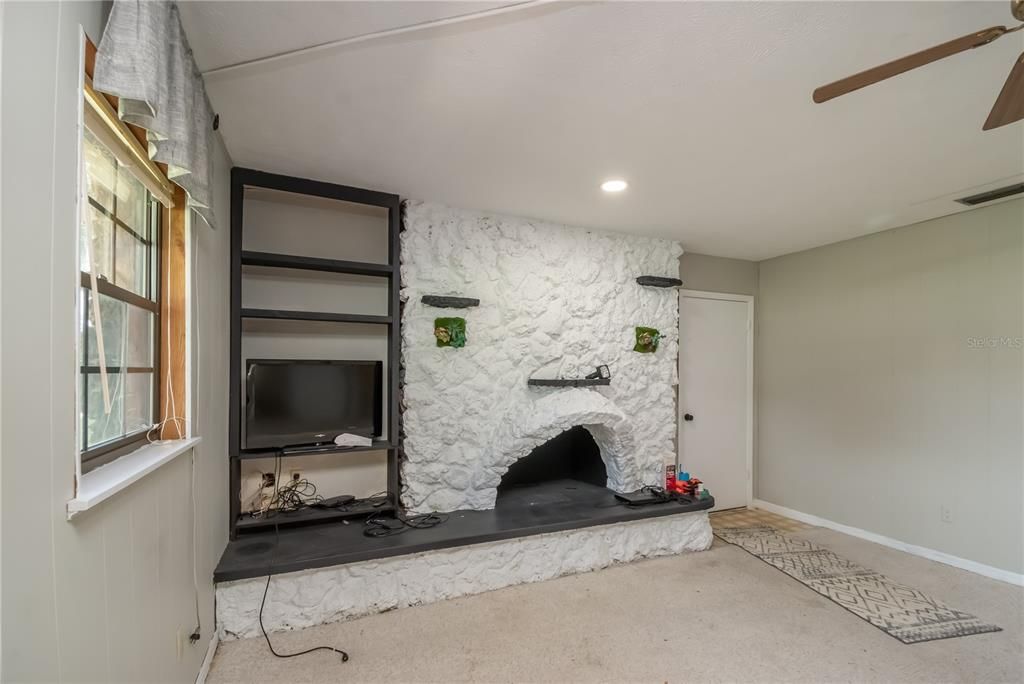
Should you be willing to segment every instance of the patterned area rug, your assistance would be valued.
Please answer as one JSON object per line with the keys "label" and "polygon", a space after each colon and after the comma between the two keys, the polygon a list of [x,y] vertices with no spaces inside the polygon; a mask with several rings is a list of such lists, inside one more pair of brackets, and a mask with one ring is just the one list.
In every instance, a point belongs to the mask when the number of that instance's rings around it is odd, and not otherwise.
{"label": "patterned area rug", "polygon": [[850,562],[830,551],[802,539],[785,535],[771,527],[717,528],[714,533],[725,541],[741,548],[799,581],[902,642],[908,644],[982,633],[1002,631],[1000,627],[982,622],[974,616],[946,605],[913,588],[896,582],[878,573]]}

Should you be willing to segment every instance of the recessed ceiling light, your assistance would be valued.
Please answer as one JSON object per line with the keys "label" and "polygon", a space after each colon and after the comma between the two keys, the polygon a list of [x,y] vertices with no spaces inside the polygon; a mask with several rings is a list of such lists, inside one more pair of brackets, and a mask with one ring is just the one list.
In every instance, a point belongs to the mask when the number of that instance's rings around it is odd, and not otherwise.
{"label": "recessed ceiling light", "polygon": [[601,184],[601,188],[604,192],[615,193],[623,191],[628,187],[628,183],[624,180],[618,179],[613,179],[605,181]]}

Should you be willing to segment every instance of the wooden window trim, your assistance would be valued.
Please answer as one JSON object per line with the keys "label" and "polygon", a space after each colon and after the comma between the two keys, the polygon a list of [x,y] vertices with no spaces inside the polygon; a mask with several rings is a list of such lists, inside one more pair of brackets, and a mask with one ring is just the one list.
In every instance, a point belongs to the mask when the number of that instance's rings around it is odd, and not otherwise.
{"label": "wooden window trim", "polygon": [[[180,439],[188,437],[186,395],[186,317],[187,313],[185,243],[187,211],[187,199],[184,191],[175,184],[171,184],[173,189],[173,208],[163,207],[160,253],[159,339],[160,347],[156,381],[159,388],[159,403],[158,422],[162,427],[156,437],[160,439]],[[93,77],[96,55],[96,45],[86,38],[84,59],[85,73],[90,81]],[[122,122],[144,149],[148,148],[147,131],[137,126]],[[114,111],[118,111],[118,98],[102,92],[102,97],[110,104]],[[156,165],[166,182],[167,178],[167,165],[157,161]]]}

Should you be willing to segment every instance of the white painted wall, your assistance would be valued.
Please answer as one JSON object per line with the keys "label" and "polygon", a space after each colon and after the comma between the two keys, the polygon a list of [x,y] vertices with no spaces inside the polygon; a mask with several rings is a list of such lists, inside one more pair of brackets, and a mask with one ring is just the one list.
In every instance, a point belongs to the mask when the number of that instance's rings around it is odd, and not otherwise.
{"label": "white painted wall", "polygon": [[[2,552],[2,509],[2,467],[3,459],[2,454],[3,448],[2,439],[0,439],[0,589],[3,585],[2,578],[3,557]],[[0,3],[0,94],[2,94],[3,75],[4,13],[5,3]],[[3,282],[2,273],[3,253],[2,248],[3,238],[3,212],[0,210],[0,302],[2,302]],[[0,387],[3,383],[3,347],[2,343],[3,335],[2,317],[0,317]],[[2,107],[0,107],[0,160],[3,160],[3,124]],[[3,668],[3,650],[2,629],[0,629],[0,678],[2,678]],[[0,393],[0,435],[3,435],[3,412],[2,393]],[[3,166],[0,162],[0,198],[2,198],[3,178]],[[3,616],[3,601],[2,590],[0,590],[0,616]]]}
{"label": "white painted wall", "polygon": [[227,369],[229,160],[222,146],[214,154],[219,231],[196,225],[194,284],[199,289],[192,328],[194,427],[204,440],[196,450],[196,554],[203,636],[177,659],[177,630],[188,633],[194,625],[193,572],[193,526],[189,454],[179,457],[108,501],[68,522],[64,505],[73,495],[75,464],[75,350],[77,144],[81,28],[98,41],[106,8],[99,2],[63,3],[4,3],[2,75],[2,214],[4,247],[0,263],[3,322],[0,358],[3,366],[2,503],[2,677],[3,681],[194,681],[213,631],[212,570],[224,547],[227,533]]}
{"label": "white painted wall", "polygon": [[[757,493],[760,499],[832,521],[1016,573],[1024,572],[1024,349],[1024,200],[1013,201],[762,262],[760,268],[756,367],[759,411]],[[950,506],[952,522],[941,521],[941,506]]]}
{"label": "white painted wall", "polygon": [[687,289],[703,291],[750,295],[757,295],[759,262],[687,252],[680,257],[680,277],[683,281],[683,287]]}

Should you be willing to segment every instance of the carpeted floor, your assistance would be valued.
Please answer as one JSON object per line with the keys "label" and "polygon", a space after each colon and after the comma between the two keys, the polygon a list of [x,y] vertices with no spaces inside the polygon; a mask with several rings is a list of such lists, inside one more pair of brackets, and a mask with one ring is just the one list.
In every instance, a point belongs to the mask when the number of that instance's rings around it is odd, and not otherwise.
{"label": "carpeted floor", "polygon": [[[1005,631],[910,645],[903,644],[738,547],[717,540],[710,551],[644,561],[598,571],[295,632],[271,635],[279,652],[330,644],[347,650],[352,660],[342,665],[336,655],[323,652],[292,659],[274,659],[261,638],[221,644],[207,682],[326,682],[691,681],[1024,682],[1024,589],[827,530],[769,516],[746,516],[776,527],[791,523],[802,537],[1002,627]],[[734,524],[738,511],[712,515],[713,525]]]}

